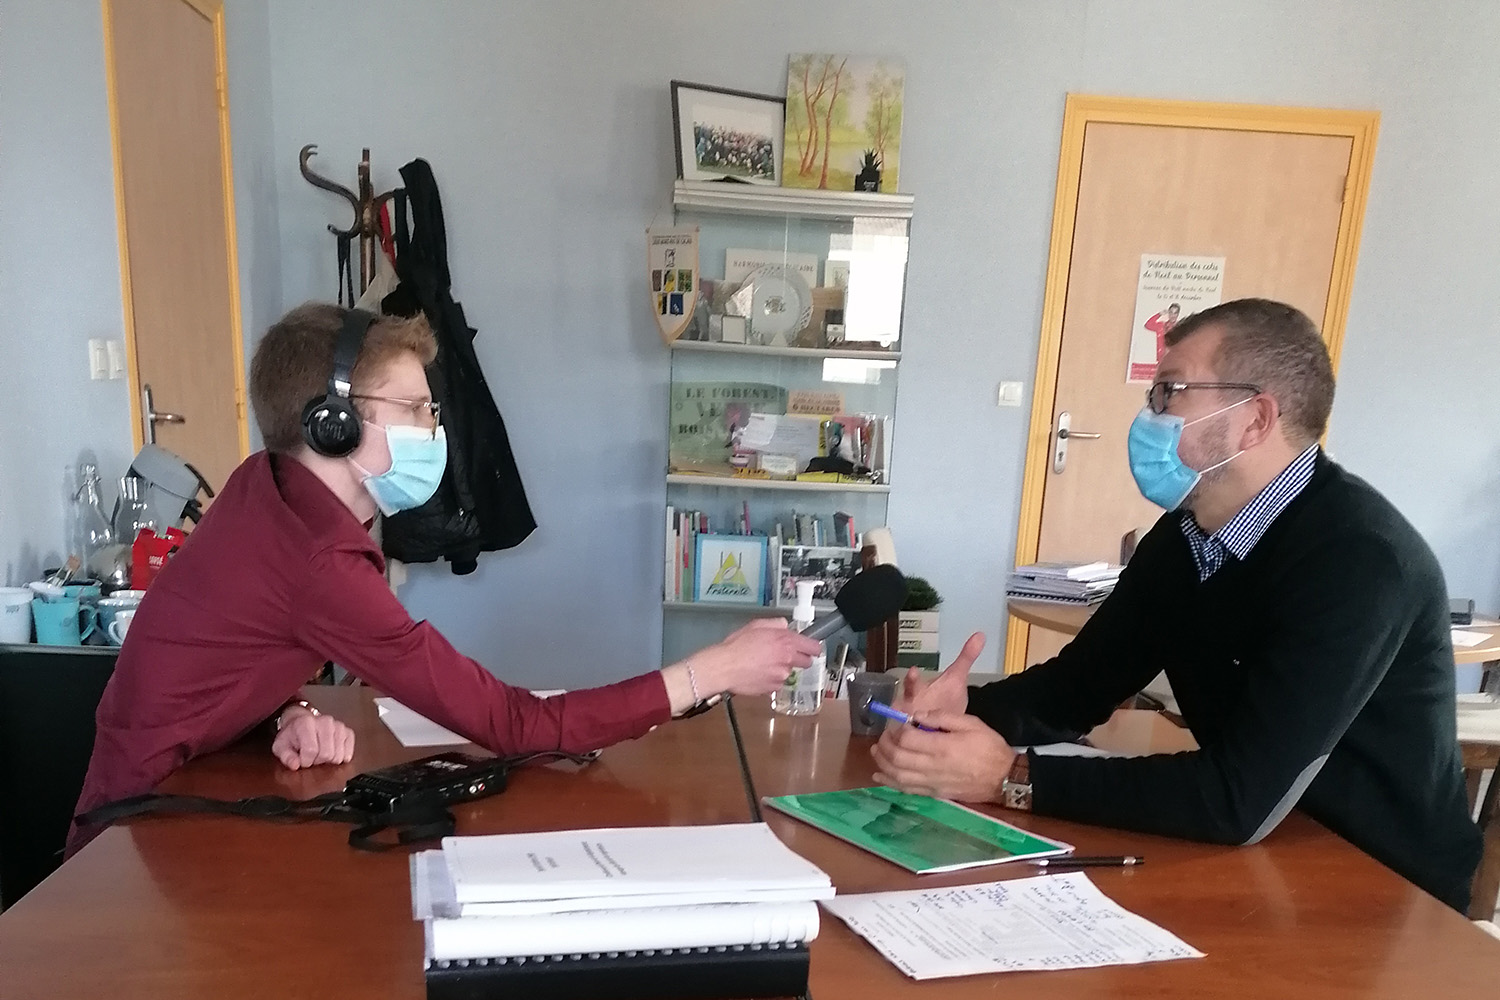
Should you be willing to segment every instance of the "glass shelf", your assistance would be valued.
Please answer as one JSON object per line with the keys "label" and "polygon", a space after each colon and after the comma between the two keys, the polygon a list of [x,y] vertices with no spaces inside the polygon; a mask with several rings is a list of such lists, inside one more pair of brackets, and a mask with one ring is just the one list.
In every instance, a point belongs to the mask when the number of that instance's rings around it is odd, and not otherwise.
{"label": "glass shelf", "polygon": [[695,601],[676,601],[664,600],[661,605],[665,611],[672,612],[707,613],[724,613],[742,616],[761,617],[790,617],[793,608],[761,605],[748,605]]}
{"label": "glass shelf", "polygon": [[887,484],[838,483],[757,479],[747,478],[673,473],[667,475],[667,484],[672,485],[686,485],[716,488],[841,493],[857,493],[888,494],[892,488]]}
{"label": "glass shelf", "polygon": [[836,348],[775,347],[745,344],[680,340],[672,343],[671,351],[695,351],[713,353],[756,355],[772,357],[818,359],[839,359],[881,361],[899,361],[902,355],[899,350]]}

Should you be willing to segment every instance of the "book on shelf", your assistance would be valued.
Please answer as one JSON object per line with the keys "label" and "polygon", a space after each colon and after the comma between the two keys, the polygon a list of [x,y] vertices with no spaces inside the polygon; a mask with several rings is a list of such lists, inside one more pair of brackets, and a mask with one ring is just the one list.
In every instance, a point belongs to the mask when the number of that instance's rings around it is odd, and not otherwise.
{"label": "book on shelf", "polygon": [[827,875],[786,848],[763,823],[716,826],[607,829],[444,839],[441,850],[420,852],[411,858],[412,916],[424,924],[425,969],[429,1000],[454,1000],[503,993],[545,998],[640,1000],[650,997],[743,998],[799,995],[807,989],[807,943],[816,937],[819,917],[816,900],[832,898],[833,887]]}
{"label": "book on shelf", "polygon": [[767,592],[768,538],[763,535],[726,535],[699,533],[695,537],[692,599],[696,602],[765,605]]}

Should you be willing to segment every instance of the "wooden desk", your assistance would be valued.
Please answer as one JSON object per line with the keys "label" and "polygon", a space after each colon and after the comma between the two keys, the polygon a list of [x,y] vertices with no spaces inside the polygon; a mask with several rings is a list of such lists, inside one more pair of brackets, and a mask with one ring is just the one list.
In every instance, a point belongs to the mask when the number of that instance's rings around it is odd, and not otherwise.
{"label": "wooden desk", "polygon": [[[7,1000],[86,997],[133,998],[423,998],[420,926],[410,919],[406,853],[356,853],[345,846],[346,827],[332,823],[270,824],[219,817],[145,819],[107,831],[0,919],[0,996]],[[1491,997],[1500,978],[1500,948],[1473,926],[1305,818],[1295,815],[1259,847],[1218,848],[1025,817],[1024,823],[1093,853],[1139,852],[1151,858],[1145,869],[1092,872],[1103,891],[1210,954],[1202,961],[1062,973],[978,977],[922,984],[907,979],[831,916],[812,950],[815,1000],[1032,996],[1121,997]],[[538,768],[516,774],[506,794],[457,810],[462,834],[593,826],[744,821],[749,812],[723,712],[715,712],[607,750],[602,760],[582,770]],[[285,773],[261,747],[234,749],[195,761],[167,783],[170,790],[232,797],[275,791],[301,798],[339,787],[352,773],[429,753],[401,748],[379,723],[366,690],[316,688],[306,696],[356,726],[357,759],[347,767]],[[851,739],[842,702],[811,719],[772,718],[764,702],[747,701],[738,709],[757,781],[764,793],[854,786],[869,781],[868,740]],[[826,869],[843,892],[958,883],[1030,873],[998,869],[919,879],[841,842],[773,813],[770,823],[788,843]],[[1112,729],[1128,750],[1175,749],[1184,735],[1169,725],[1130,715]]]}
{"label": "wooden desk", "polygon": [[1092,615],[1098,605],[1080,606],[1041,601],[1017,599],[1008,599],[1007,607],[1010,614],[1027,623],[1071,636],[1077,634]]}
{"label": "wooden desk", "polygon": [[[1246,848],[1221,847],[1085,826],[1040,817],[1004,812],[1010,822],[1075,845],[1082,854],[1142,854],[1149,862],[1141,869],[1092,869],[1088,874],[1103,891],[1122,905],[1162,925],[1209,955],[1202,960],[1094,970],[971,977],[921,984],[904,976],[835,918],[826,915],[813,950],[811,993],[815,1000],[1058,996],[1185,998],[1242,997],[1477,998],[1492,998],[1500,978],[1500,949],[1471,923],[1298,812],[1293,814],[1261,844]],[[768,795],[859,786],[871,782],[870,739],[850,737],[842,702],[811,718],[774,717],[760,705],[740,705],[740,720],[758,793]],[[768,810],[765,817],[785,843],[829,872],[840,892],[864,892],[959,884],[1037,874],[1028,866],[1004,866],[943,875],[916,876],[806,825]],[[1097,739],[1122,752],[1160,752],[1184,748],[1184,732],[1152,713],[1122,713]]]}
{"label": "wooden desk", "polygon": [[1454,660],[1458,664],[1487,663],[1500,660],[1500,625],[1477,624],[1466,626],[1455,626],[1461,630],[1487,635],[1486,639],[1473,647],[1454,646]]}
{"label": "wooden desk", "polygon": [[[406,851],[368,854],[347,847],[348,825],[328,823],[276,824],[231,818],[186,816],[146,819],[109,829],[0,918],[0,999],[15,1000],[78,998],[212,998],[216,1000],[283,998],[422,1000],[422,926],[411,919]],[[460,833],[473,834],[616,825],[676,825],[747,821],[749,808],[725,714],[718,712],[663,727],[640,741],[610,747],[599,761],[580,770],[564,764],[515,772],[505,794],[455,810]],[[403,748],[380,723],[367,688],[310,687],[303,696],[357,729],[356,759],[349,765],[290,772],[280,768],[264,746],[236,748],[195,760],[163,786],[166,791],[226,797],[273,793],[299,798],[339,789],[352,774],[435,752]]]}

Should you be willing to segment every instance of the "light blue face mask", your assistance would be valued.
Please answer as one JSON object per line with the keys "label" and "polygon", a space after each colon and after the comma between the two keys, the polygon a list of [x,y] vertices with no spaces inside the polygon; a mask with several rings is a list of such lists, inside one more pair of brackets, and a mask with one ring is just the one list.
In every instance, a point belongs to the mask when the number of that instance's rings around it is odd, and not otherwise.
{"label": "light blue face mask", "polygon": [[[364,476],[363,484],[385,516],[421,506],[432,497],[440,483],[446,467],[447,449],[444,428],[438,425],[435,432],[417,426],[384,426],[384,430],[391,459],[391,468],[380,475],[371,474],[354,462],[355,468]],[[381,426],[365,422],[368,427]]]}
{"label": "light blue face mask", "polygon": [[1132,422],[1127,439],[1130,468],[1138,488],[1145,498],[1169,511],[1179,508],[1205,473],[1218,469],[1243,454],[1239,452],[1203,470],[1195,470],[1185,464],[1179,455],[1178,448],[1183,430],[1187,427],[1211,418],[1250,400],[1244,399],[1187,423],[1179,416],[1155,413],[1149,407],[1144,407]]}

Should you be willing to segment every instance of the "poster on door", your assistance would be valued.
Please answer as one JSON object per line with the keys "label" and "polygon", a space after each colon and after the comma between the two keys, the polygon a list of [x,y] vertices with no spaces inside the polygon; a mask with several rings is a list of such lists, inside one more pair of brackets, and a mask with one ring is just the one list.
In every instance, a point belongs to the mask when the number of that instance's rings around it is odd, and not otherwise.
{"label": "poster on door", "polygon": [[1142,253],[1132,328],[1126,382],[1152,382],[1161,356],[1164,351],[1166,334],[1178,323],[1195,313],[1220,303],[1225,258]]}

